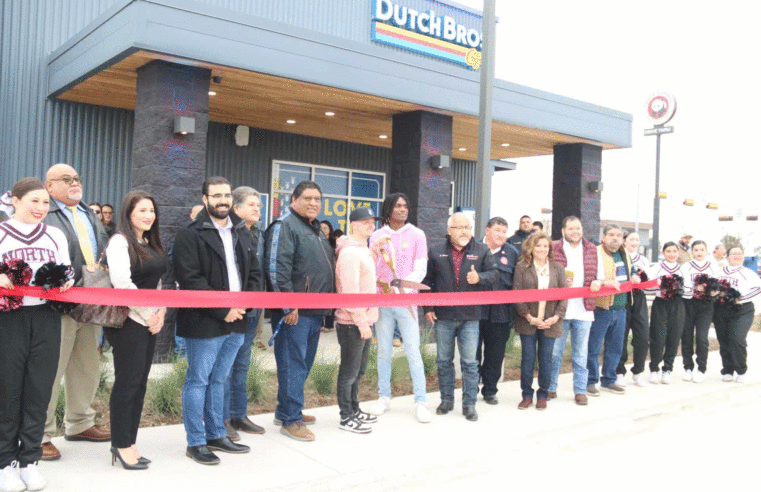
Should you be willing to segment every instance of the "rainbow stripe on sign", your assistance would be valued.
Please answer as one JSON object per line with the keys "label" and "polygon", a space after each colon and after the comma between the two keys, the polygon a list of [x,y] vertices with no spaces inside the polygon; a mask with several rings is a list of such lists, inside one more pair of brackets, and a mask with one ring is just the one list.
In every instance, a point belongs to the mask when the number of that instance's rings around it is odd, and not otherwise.
{"label": "rainbow stripe on sign", "polygon": [[468,67],[474,70],[479,68],[481,63],[481,52],[473,48],[465,47],[449,42],[395,27],[390,25],[373,21],[372,26],[372,40],[432,56],[457,63]]}

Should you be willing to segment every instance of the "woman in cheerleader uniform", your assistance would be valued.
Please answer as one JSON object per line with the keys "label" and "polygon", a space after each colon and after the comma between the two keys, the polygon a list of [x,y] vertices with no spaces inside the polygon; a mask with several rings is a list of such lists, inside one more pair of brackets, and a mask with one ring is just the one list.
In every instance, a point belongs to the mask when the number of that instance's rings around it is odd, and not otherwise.
{"label": "woman in cheerleader uniform", "polygon": [[722,360],[722,369],[723,381],[744,383],[746,379],[747,363],[747,345],[746,338],[754,317],[754,305],[753,301],[761,292],[761,280],[757,273],[743,266],[744,252],[741,247],[734,247],[729,250],[728,261],[729,265],[721,269],[718,274],[719,282],[729,286],[736,291],[733,297],[737,297],[731,304],[723,303],[716,304],[715,327],[720,346],[720,353]]}
{"label": "woman in cheerleader uniform", "polygon": [[[680,274],[680,266],[677,262],[679,255],[679,248],[675,242],[666,242],[663,247],[664,261],[652,265],[649,274],[650,279],[658,278],[661,285],[660,289],[655,289],[656,296],[651,309],[650,326],[650,383],[656,383],[669,384],[674,360],[678,350],[684,325],[685,312],[684,303],[680,292],[676,292],[674,278]],[[662,374],[660,374],[660,363],[663,361]]]}
{"label": "woman in cheerleader uniform", "polygon": [[[0,489],[4,492],[19,492],[25,490],[42,490],[46,484],[37,464],[42,455],[41,445],[48,406],[58,365],[61,339],[61,315],[51,310],[42,299],[31,297],[15,298],[4,296],[0,313],[0,407]],[[10,289],[20,285],[27,285],[43,265],[50,263],[63,266],[65,273],[61,278],[60,290],[64,291],[72,285],[68,244],[62,230],[41,223],[49,211],[49,196],[42,182],[35,178],[24,178],[15,184],[11,193],[14,210],[12,218],[0,223],[0,262],[4,273],[0,273],[0,287]]]}
{"label": "woman in cheerleader uniform", "polygon": [[[681,272],[684,282],[685,323],[681,342],[684,371],[683,380],[701,383],[705,380],[708,352],[709,348],[708,335],[713,316],[714,308],[713,298],[710,292],[705,291],[706,283],[699,280],[716,279],[719,268],[716,263],[709,260],[706,242],[698,240],[693,243],[691,248],[693,259],[682,265]],[[697,371],[693,357],[694,353],[697,361]]]}
{"label": "woman in cheerleader uniform", "polygon": [[[644,386],[645,380],[643,375],[649,344],[649,325],[647,301],[645,294],[642,290],[636,289],[632,291],[632,304],[627,307],[627,316],[623,350],[617,371],[618,375],[616,385],[626,386],[625,376],[626,372],[625,364],[628,359],[627,343],[630,330],[632,334],[633,364],[631,369],[633,382],[637,386]],[[636,272],[643,272],[646,276],[651,266],[647,258],[639,254],[640,239],[638,233],[632,232],[624,235],[624,247],[630,256],[632,265]]]}

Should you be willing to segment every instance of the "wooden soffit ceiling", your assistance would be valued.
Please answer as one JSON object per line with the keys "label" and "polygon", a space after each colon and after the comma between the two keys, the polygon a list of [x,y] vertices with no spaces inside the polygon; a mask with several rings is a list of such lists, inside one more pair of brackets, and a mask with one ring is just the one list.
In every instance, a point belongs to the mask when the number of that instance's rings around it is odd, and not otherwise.
{"label": "wooden soffit ceiling", "polygon": [[[453,113],[395,100],[254,72],[199,62],[191,62],[195,65],[210,69],[213,77],[221,77],[220,83],[211,82],[210,90],[217,93],[209,99],[209,121],[232,124],[390,148],[392,141],[392,118],[394,114],[418,110],[425,110],[449,114],[453,117],[453,158],[477,161],[478,120],[476,116]],[[138,51],[99,72],[60,95],[60,99],[125,109],[134,110],[136,98],[137,68],[154,60],[179,61],[176,57],[145,51]],[[555,144],[584,142],[599,145],[600,143],[562,134],[494,121],[492,127],[492,141],[491,158],[496,160],[553,154]],[[335,116],[327,116],[325,112],[333,112]],[[602,148],[615,148],[604,144]]]}

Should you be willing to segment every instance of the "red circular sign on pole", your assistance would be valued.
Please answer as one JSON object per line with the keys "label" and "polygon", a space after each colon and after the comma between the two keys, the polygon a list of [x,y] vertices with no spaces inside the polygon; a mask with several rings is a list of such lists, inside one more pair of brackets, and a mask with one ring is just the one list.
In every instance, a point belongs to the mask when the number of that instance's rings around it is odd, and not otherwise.
{"label": "red circular sign on pole", "polygon": [[663,92],[659,92],[649,96],[647,104],[647,113],[648,117],[654,126],[660,126],[666,124],[674,116],[676,109],[676,99],[670,94]]}

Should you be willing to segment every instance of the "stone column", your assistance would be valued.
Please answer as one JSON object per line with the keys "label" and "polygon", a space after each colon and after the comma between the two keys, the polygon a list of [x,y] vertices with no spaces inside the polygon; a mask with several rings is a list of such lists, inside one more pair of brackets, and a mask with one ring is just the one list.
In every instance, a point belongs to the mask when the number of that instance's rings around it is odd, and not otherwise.
{"label": "stone column", "polygon": [[579,217],[581,221],[585,238],[598,241],[600,236],[600,193],[589,190],[589,182],[601,182],[602,147],[584,143],[562,144],[554,146],[553,203],[552,210],[552,239],[559,239],[561,235],[562,222],[565,217],[571,215]]}
{"label": "stone column", "polygon": [[452,117],[425,111],[415,111],[393,115],[392,150],[392,170],[387,193],[403,192],[410,198],[410,221],[425,232],[429,241],[446,236],[446,223],[451,200],[451,168],[433,169],[430,162],[432,155],[452,155]]}
{"label": "stone column", "polygon": [[[170,246],[179,227],[189,221],[189,212],[193,205],[201,203],[201,185],[206,176],[206,154],[209,100],[208,92],[210,83],[211,70],[175,64],[158,60],[140,67],[137,72],[137,97],[136,102],[133,147],[133,187],[143,189],[153,194],[160,212],[162,239],[165,245]],[[174,135],[174,120],[177,115],[195,118],[195,133],[184,135]]]}
{"label": "stone column", "polygon": [[[193,205],[201,203],[201,186],[206,176],[206,154],[209,100],[210,70],[156,60],[137,69],[137,96],[136,101],[132,160],[133,164],[133,187],[149,191],[154,197],[159,210],[162,242],[167,252],[171,247],[178,229],[189,220],[189,212]],[[158,336],[155,354],[155,361],[169,360],[174,344],[174,324],[176,309],[170,309],[167,313],[165,326]],[[177,115],[195,118],[195,132],[184,135],[174,135],[174,120]],[[163,284],[166,289],[174,289],[173,279],[165,275]]]}

